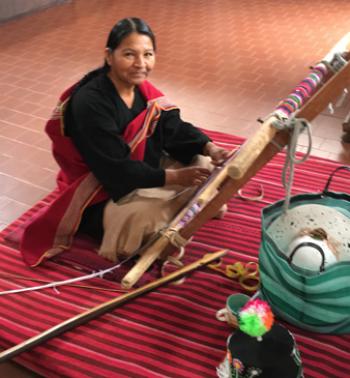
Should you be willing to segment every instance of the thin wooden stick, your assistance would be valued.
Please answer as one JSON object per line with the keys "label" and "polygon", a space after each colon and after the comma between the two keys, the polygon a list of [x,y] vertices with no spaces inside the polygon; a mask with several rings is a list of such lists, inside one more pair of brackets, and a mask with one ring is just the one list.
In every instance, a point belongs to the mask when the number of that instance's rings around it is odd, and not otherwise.
{"label": "thin wooden stick", "polygon": [[227,250],[220,250],[206,255],[200,259],[168,275],[134,290],[92,308],[57,325],[23,342],[0,353],[0,363],[10,359],[29,349],[65,332],[71,329],[83,324],[116,308],[136,297],[149,292],[165,284],[178,279],[184,275],[223,257],[227,252]]}

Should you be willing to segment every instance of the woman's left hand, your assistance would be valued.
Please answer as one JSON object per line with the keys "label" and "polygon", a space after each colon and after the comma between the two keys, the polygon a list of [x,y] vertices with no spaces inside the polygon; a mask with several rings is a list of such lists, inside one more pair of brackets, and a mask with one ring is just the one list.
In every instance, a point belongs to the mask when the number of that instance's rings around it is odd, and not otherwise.
{"label": "woman's left hand", "polygon": [[231,151],[225,149],[216,145],[212,142],[209,142],[204,146],[203,153],[206,156],[210,156],[212,160],[212,164],[218,166],[224,163],[227,158],[231,155]]}

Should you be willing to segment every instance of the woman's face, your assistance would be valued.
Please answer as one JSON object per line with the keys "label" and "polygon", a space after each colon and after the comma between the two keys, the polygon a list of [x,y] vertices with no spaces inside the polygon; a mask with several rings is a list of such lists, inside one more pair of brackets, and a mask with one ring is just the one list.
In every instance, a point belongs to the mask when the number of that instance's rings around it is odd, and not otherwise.
{"label": "woman's face", "polygon": [[124,86],[130,87],[141,84],[146,79],[153,68],[155,63],[155,53],[152,41],[147,35],[139,34],[135,32],[128,35],[114,51],[106,50],[106,58],[107,62],[110,66],[110,75],[116,82]]}

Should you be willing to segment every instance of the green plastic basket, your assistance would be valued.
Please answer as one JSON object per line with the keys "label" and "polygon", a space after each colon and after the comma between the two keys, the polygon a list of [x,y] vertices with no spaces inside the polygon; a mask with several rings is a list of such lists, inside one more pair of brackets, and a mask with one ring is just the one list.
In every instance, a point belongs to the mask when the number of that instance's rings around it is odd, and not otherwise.
{"label": "green plastic basket", "polygon": [[[268,229],[272,222],[282,214],[284,201],[279,201],[263,209],[262,214],[262,239],[259,256],[261,284],[261,296],[268,301],[276,315],[290,323],[304,329],[321,333],[343,334],[350,332],[350,261],[339,262],[317,272],[310,272],[292,265],[270,235]],[[350,195],[329,191],[328,189],[335,173],[343,168],[350,171],[350,167],[340,166],[330,176],[323,192],[319,193],[297,195],[291,198],[290,208],[307,204],[319,204],[339,209],[350,219]]]}

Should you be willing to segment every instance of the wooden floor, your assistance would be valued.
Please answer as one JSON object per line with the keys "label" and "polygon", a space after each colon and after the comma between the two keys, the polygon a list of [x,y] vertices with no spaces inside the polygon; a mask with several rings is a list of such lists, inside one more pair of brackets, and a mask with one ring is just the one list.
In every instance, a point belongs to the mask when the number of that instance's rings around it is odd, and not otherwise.
{"label": "wooden floor", "polygon": [[[170,98],[181,107],[183,118],[201,127],[247,137],[251,136],[260,125],[255,120],[272,112],[279,101],[289,94],[302,79],[308,75],[310,66],[320,61],[337,41],[349,31],[350,1],[342,0],[297,1],[293,0],[210,0],[161,0],[152,2],[144,0],[74,0],[62,5],[16,19],[0,25],[0,227],[2,229],[54,188],[57,166],[51,155],[49,140],[43,132],[44,125],[51,112],[60,93],[89,70],[101,64],[107,34],[115,22],[121,18],[131,16],[143,17],[152,27],[158,39],[157,65],[151,80]],[[341,143],[342,122],[350,108],[350,98],[331,115],[326,109],[313,123],[313,154],[345,163],[350,163],[350,145]],[[32,376],[27,371],[4,371],[1,376]],[[302,136],[299,149],[305,150],[306,138]]]}

